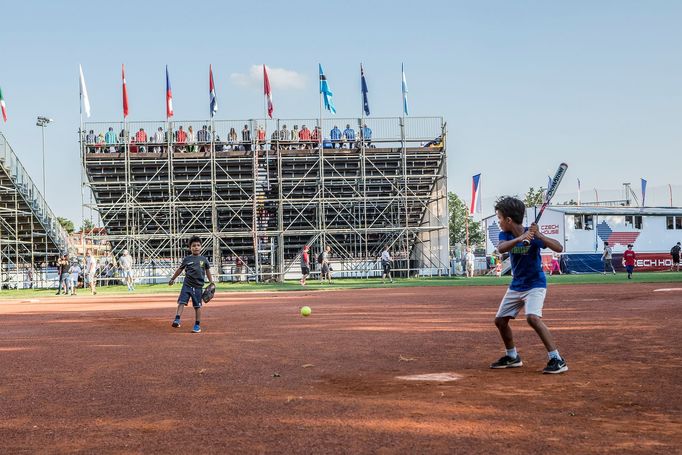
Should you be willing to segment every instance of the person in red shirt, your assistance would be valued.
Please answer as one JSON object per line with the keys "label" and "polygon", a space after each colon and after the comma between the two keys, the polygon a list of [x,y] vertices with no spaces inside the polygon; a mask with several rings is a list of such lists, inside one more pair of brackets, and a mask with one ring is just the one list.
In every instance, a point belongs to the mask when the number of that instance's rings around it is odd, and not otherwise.
{"label": "person in red shirt", "polygon": [[302,277],[299,283],[304,287],[306,283],[306,279],[310,273],[309,246],[305,245],[301,257],[301,269]]}
{"label": "person in red shirt", "polygon": [[636,254],[633,250],[633,245],[629,244],[626,251],[623,254],[623,264],[625,267],[628,275],[628,279],[631,279],[631,276],[634,270],[636,258]]}

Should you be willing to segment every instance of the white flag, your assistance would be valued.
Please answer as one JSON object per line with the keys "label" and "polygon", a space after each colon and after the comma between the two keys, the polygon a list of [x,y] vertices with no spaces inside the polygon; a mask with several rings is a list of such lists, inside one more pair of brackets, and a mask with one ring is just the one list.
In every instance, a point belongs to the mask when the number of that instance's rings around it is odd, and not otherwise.
{"label": "white flag", "polygon": [[80,79],[80,94],[83,102],[82,109],[84,109],[85,113],[88,118],[90,117],[90,105],[87,90],[84,79],[83,71],[81,65],[79,65]]}

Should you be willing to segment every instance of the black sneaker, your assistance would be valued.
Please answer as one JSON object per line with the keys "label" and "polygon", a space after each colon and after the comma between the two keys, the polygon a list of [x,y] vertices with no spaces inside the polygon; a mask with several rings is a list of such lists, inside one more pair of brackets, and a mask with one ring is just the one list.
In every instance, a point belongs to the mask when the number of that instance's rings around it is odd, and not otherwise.
{"label": "black sneaker", "polygon": [[495,362],[490,365],[490,369],[494,369],[515,368],[523,366],[520,356],[517,355],[515,358],[505,355]]}
{"label": "black sneaker", "polygon": [[180,327],[180,319],[176,317],[172,323],[172,327],[176,328]]}
{"label": "black sneaker", "polygon": [[564,359],[551,358],[548,362],[547,366],[543,370],[543,374],[555,374],[562,373],[568,371],[567,365]]}

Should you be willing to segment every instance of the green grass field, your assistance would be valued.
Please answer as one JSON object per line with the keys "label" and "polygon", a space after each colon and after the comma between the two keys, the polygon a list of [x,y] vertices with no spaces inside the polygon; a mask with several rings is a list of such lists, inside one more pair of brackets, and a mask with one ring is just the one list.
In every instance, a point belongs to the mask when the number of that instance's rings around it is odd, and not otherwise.
{"label": "green grass field", "polygon": [[[258,291],[262,292],[277,291],[319,291],[343,289],[353,289],[395,287],[444,286],[505,286],[509,284],[511,277],[496,277],[483,276],[474,278],[452,277],[399,279],[392,283],[383,284],[380,279],[339,279],[330,284],[321,284],[316,280],[310,280],[304,288],[296,281],[287,281],[283,283],[217,283],[218,290],[222,292],[239,292]],[[682,272],[643,272],[634,274],[632,280],[628,280],[624,273],[613,275],[590,274],[586,275],[567,275],[551,276],[547,278],[549,285],[580,284],[653,283],[682,283]],[[50,290],[0,290],[0,300],[5,299],[40,298],[56,297],[54,289]],[[179,293],[181,285],[168,286],[164,284],[136,286],[135,294]],[[125,286],[98,287],[98,294],[109,295],[123,295],[130,294]],[[90,295],[89,290],[79,289],[79,294]]]}

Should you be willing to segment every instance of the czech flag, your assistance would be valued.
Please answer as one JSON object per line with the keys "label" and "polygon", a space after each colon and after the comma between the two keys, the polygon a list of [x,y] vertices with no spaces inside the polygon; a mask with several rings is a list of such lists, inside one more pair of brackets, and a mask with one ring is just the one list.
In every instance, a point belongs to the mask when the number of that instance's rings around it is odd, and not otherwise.
{"label": "czech flag", "polygon": [[476,212],[481,214],[480,190],[480,181],[481,173],[473,176],[472,181],[472,193],[470,211],[470,215],[472,215]]}
{"label": "czech flag", "polygon": [[168,67],[166,64],[166,109],[167,119],[173,117],[172,94],[170,82],[169,77]]}
{"label": "czech flag", "polygon": [[[212,67],[210,64],[209,69],[209,87],[210,95],[209,93],[210,105],[210,114],[212,118],[218,110],[217,99],[215,89],[213,76],[212,71]],[[168,89],[169,94],[171,89]]]}
{"label": "czech flag", "polygon": [[128,99],[126,82],[125,75],[124,65],[122,63],[122,89],[123,107],[123,111],[124,119],[127,118],[129,110],[128,103]]}
{"label": "czech flag", "polygon": [[3,119],[5,123],[7,122],[7,118],[6,107],[3,96],[2,95],[2,91],[0,88],[0,107],[2,114]]}

